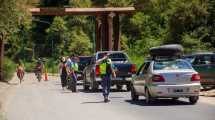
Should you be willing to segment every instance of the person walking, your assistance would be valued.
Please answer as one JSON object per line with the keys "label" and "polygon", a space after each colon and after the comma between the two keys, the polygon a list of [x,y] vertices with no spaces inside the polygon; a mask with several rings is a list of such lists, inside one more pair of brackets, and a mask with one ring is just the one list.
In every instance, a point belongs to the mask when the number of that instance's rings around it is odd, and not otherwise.
{"label": "person walking", "polygon": [[67,72],[66,63],[66,59],[67,58],[63,57],[61,58],[61,62],[59,66],[59,69],[61,81],[62,88],[64,91],[67,84]]}
{"label": "person walking", "polygon": [[101,82],[102,88],[102,90],[104,98],[104,102],[108,102],[110,101],[108,97],[110,92],[111,82],[111,77],[113,77],[111,76],[116,77],[116,74],[114,70],[114,65],[112,63],[111,59],[110,59],[108,54],[106,53],[104,53],[102,58],[96,61],[96,64],[99,65],[100,71],[100,75],[102,79],[102,84]]}
{"label": "person walking", "polygon": [[19,79],[20,81],[20,85],[23,80],[25,72],[24,71],[24,67],[19,61],[17,68],[16,67],[17,76]]}

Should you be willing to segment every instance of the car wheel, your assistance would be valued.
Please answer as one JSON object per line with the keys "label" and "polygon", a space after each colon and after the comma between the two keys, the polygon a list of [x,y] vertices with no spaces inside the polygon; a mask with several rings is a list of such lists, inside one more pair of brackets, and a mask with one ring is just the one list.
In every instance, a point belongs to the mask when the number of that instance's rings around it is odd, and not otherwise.
{"label": "car wheel", "polygon": [[86,76],[84,74],[83,85],[83,89],[86,91],[88,91],[90,86],[88,85],[87,84]]}
{"label": "car wheel", "polygon": [[131,87],[131,97],[132,101],[136,101],[139,100],[139,95],[137,95],[137,93],[135,91],[134,87]]}
{"label": "car wheel", "polygon": [[198,96],[191,96],[193,97],[189,97],[189,100],[190,104],[196,104],[199,98]]}
{"label": "car wheel", "polygon": [[131,84],[127,84],[126,87],[127,91],[130,91],[131,89]]}
{"label": "car wheel", "polygon": [[121,88],[124,86],[120,85],[116,85],[118,91],[119,89],[119,91],[123,89]]}
{"label": "car wheel", "polygon": [[147,104],[150,104],[152,101],[151,95],[150,94],[148,88],[146,88],[145,93],[145,100]]}
{"label": "car wheel", "polygon": [[83,86],[83,87],[85,91],[88,91],[90,86],[86,85]]}
{"label": "car wheel", "polygon": [[93,91],[97,91],[99,87],[98,83],[97,83],[94,81],[92,81],[91,86],[91,90]]}

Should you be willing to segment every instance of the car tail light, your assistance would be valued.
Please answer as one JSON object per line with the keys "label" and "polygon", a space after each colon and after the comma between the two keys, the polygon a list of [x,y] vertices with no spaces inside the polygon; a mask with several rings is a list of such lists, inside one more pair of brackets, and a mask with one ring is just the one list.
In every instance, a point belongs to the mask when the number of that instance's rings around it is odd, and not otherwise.
{"label": "car tail light", "polygon": [[155,75],[152,77],[152,81],[155,82],[164,82],[165,80],[163,76],[161,75]]}
{"label": "car tail light", "polygon": [[198,74],[193,74],[191,78],[191,81],[200,81],[200,75]]}
{"label": "car tail light", "polygon": [[136,72],[136,65],[134,64],[131,65],[131,70],[130,70],[132,74],[135,74]]}
{"label": "car tail light", "polygon": [[100,74],[100,69],[99,65],[96,65],[96,71],[95,69],[96,73],[96,76],[99,76]]}

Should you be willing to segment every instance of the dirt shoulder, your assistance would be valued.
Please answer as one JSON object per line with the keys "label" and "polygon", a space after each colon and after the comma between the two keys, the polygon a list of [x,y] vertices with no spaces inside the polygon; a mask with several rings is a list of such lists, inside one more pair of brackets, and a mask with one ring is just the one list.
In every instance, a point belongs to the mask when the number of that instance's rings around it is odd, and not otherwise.
{"label": "dirt shoulder", "polygon": [[10,82],[8,83],[4,82],[0,82],[0,120],[5,120],[4,115],[5,117],[5,106],[7,102],[7,100],[10,94],[10,90],[11,92],[13,87],[14,89],[17,84],[16,76],[14,74],[14,76]]}

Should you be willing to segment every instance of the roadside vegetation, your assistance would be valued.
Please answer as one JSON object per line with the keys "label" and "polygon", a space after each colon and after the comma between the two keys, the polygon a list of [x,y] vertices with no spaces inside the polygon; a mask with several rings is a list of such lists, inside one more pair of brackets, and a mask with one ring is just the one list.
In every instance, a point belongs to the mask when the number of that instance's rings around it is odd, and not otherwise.
{"label": "roadside vegetation", "polygon": [[[132,15],[125,15],[121,16],[121,48],[128,53],[132,61],[138,65],[141,64],[145,57],[147,57],[148,51],[150,47],[157,46],[162,44],[177,43],[183,45],[186,53],[190,53],[198,51],[215,51],[215,21],[215,0],[92,0],[60,0],[10,0],[11,4],[6,0],[0,0],[1,3],[5,3],[0,5],[0,11],[4,10],[0,16],[0,26],[5,26],[0,28],[0,33],[4,33],[5,51],[5,55],[11,60],[15,62],[20,61],[24,63],[26,70],[30,72],[34,66],[37,58],[42,57],[46,58],[47,60],[46,64],[48,71],[57,72],[58,57],[63,56],[68,56],[73,53],[80,55],[90,55],[94,52],[94,48],[93,44],[95,39],[94,26],[95,28],[95,17],[91,16],[65,16],[61,17],[55,16],[33,16],[32,18],[27,8],[34,7],[94,7],[92,6],[101,7],[118,7],[135,6],[137,12]],[[11,66],[7,65],[9,72],[13,72]],[[4,9],[6,8],[17,8],[15,9]],[[6,75],[11,73],[5,72]],[[6,21],[8,20],[13,20],[10,22]]]}

